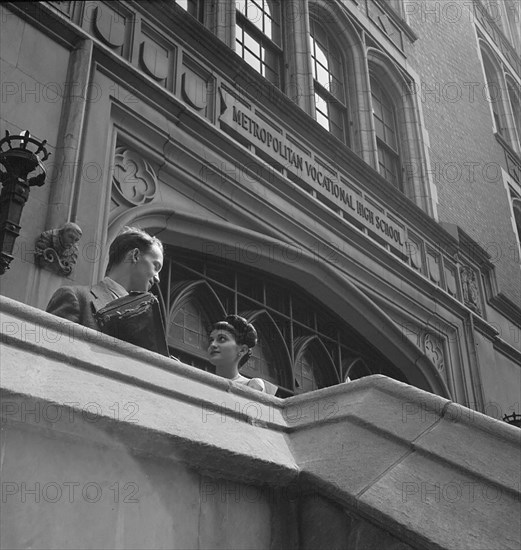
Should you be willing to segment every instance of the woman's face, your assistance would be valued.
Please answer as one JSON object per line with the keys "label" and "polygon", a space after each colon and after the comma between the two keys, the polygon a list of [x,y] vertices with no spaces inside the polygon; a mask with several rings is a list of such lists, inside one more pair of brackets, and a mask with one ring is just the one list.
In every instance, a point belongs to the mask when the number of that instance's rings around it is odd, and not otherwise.
{"label": "woman's face", "polygon": [[217,367],[222,366],[226,367],[238,362],[242,346],[237,343],[233,334],[225,330],[219,329],[212,331],[209,338],[208,354],[210,363]]}

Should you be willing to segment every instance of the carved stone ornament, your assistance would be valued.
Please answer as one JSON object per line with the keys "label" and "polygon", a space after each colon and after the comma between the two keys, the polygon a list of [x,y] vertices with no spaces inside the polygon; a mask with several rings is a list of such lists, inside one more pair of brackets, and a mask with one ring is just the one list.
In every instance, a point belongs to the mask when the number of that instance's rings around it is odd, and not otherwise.
{"label": "carved stone ornament", "polygon": [[167,56],[152,44],[144,41],[141,43],[140,54],[140,59],[144,69],[148,74],[157,80],[163,80],[168,77],[169,61]]}
{"label": "carved stone ornament", "polygon": [[121,46],[124,42],[125,36],[125,26],[123,17],[106,6],[98,5],[95,10],[94,27],[101,39],[108,45],[114,48]]}
{"label": "carved stone ornament", "polygon": [[463,298],[465,305],[470,308],[479,313],[481,311],[480,307],[479,290],[476,274],[470,267],[462,267],[460,271],[462,288]]}
{"label": "carved stone ornament", "polygon": [[207,83],[202,79],[198,77],[192,72],[187,71],[183,73],[182,77],[181,86],[182,97],[189,105],[198,110],[202,110],[206,107],[208,102],[207,93]]}
{"label": "carved stone ornament", "polygon": [[450,265],[445,264],[445,277],[447,290],[451,296],[457,296],[457,285],[456,274],[453,267],[449,266]]}
{"label": "carved stone ornament", "polygon": [[441,276],[440,275],[439,257],[429,253],[427,255],[427,262],[429,271],[430,279],[437,284],[439,284]]}
{"label": "carved stone ornament", "polygon": [[72,272],[77,260],[78,254],[78,242],[82,235],[82,230],[77,224],[69,222],[59,229],[53,229],[42,232],[36,242],[35,249],[35,259],[36,263],[39,267],[44,268],[63,276],[69,276]]}
{"label": "carved stone ornament", "polygon": [[445,368],[444,354],[442,345],[434,335],[428,332],[423,335],[423,347],[425,355],[430,359],[435,366],[439,372],[444,372]]}
{"label": "carved stone ornament", "polygon": [[148,203],[153,200],[157,190],[157,179],[153,169],[150,164],[133,151],[123,147],[116,148],[113,182],[113,187],[117,196],[122,199],[130,205],[137,206]]}

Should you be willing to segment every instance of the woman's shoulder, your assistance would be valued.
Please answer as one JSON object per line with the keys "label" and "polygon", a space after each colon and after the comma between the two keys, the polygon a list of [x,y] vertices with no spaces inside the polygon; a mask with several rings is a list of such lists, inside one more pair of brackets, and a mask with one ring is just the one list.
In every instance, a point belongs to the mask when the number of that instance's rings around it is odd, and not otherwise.
{"label": "woman's shoulder", "polygon": [[266,392],[266,386],[264,380],[260,378],[253,378],[249,380],[248,379],[247,385],[252,388],[262,392]]}
{"label": "woman's shoulder", "polygon": [[252,378],[250,379],[241,375],[239,375],[234,381],[252,388],[259,391],[264,392],[266,391],[264,380],[260,378]]}

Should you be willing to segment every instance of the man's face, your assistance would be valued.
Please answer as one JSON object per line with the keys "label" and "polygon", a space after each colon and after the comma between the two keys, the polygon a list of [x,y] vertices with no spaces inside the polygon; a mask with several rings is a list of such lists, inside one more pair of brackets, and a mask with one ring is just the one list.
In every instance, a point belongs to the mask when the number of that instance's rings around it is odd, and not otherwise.
{"label": "man's face", "polygon": [[135,248],[133,257],[133,261],[130,265],[132,286],[131,291],[149,291],[153,284],[159,282],[159,274],[163,265],[163,254],[158,245],[153,245],[148,251],[142,252]]}

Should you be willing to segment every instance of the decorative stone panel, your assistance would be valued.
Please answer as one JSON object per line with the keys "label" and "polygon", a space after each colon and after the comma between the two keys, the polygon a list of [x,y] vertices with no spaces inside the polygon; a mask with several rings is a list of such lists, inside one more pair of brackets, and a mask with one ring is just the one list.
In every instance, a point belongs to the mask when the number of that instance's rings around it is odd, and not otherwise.
{"label": "decorative stone panel", "polygon": [[124,203],[128,206],[138,206],[151,202],[154,198],[158,189],[157,177],[151,165],[134,151],[123,146],[116,148],[114,166],[114,172],[112,184],[113,200],[117,205]]}
{"label": "decorative stone panel", "polygon": [[415,236],[408,230],[407,236],[406,249],[409,263],[415,270],[421,273],[423,270],[423,244],[420,238]]}
{"label": "decorative stone panel", "polygon": [[445,367],[445,356],[443,342],[432,333],[430,332],[425,332],[422,338],[422,343],[423,351],[435,366],[438,371],[445,376],[446,372]]}
{"label": "decorative stone panel", "polygon": [[143,71],[171,91],[173,86],[172,86],[175,62],[176,47],[166,40],[160,37],[158,33],[143,23],[141,30],[141,40],[139,50],[139,66]]}
{"label": "decorative stone panel", "polygon": [[183,58],[183,65],[181,79],[181,97],[189,106],[195,109],[208,119],[212,120],[214,109],[214,81],[209,72],[201,67],[189,57],[185,55]]}
{"label": "decorative stone panel", "polygon": [[431,281],[440,286],[442,285],[440,259],[440,255],[431,249],[427,249],[427,260],[428,274]]}
{"label": "decorative stone panel", "polygon": [[471,268],[467,266],[463,266],[460,270],[461,281],[462,287],[463,301],[466,306],[480,314],[481,312],[481,303],[479,285],[478,277],[475,271]]}
{"label": "decorative stone panel", "polygon": [[446,287],[446,291],[452,296],[459,299],[459,294],[458,289],[459,285],[458,280],[457,269],[455,265],[445,259],[444,262],[444,268]]}
{"label": "decorative stone panel", "polygon": [[99,37],[106,44],[112,48],[116,48],[123,45],[125,37],[125,22],[122,16],[108,7],[100,5],[96,7],[94,19],[94,27]]}

